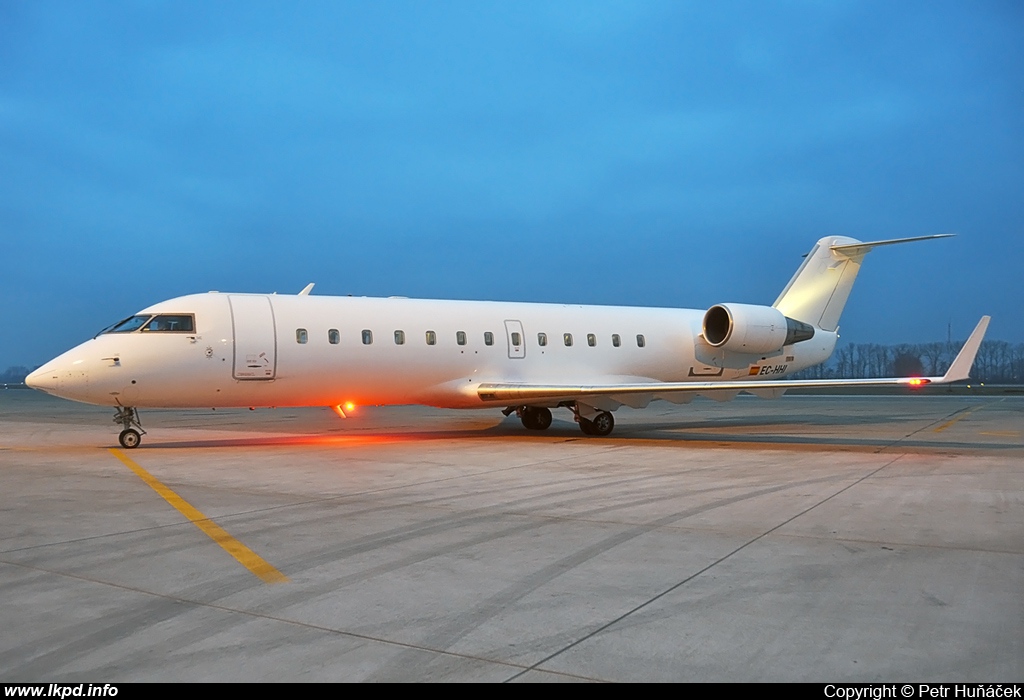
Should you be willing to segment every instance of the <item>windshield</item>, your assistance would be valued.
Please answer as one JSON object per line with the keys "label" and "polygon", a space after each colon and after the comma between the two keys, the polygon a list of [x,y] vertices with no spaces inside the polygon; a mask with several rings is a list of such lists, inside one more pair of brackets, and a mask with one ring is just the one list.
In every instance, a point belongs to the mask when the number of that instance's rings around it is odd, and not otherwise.
{"label": "windshield", "polygon": [[190,314],[162,314],[158,315],[145,314],[134,316],[123,320],[100,333],[128,333],[138,331],[147,333],[158,332],[185,332],[190,333],[194,332],[194,316]]}
{"label": "windshield", "polygon": [[137,330],[143,326],[152,316],[147,314],[130,317],[121,321],[103,332],[104,333],[125,333]]}

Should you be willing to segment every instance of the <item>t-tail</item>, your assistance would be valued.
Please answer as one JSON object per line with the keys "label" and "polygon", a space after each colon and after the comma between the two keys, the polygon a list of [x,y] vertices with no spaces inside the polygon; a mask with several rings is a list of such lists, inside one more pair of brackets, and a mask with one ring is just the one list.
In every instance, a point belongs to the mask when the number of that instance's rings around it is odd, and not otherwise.
{"label": "t-tail", "polygon": [[773,305],[786,317],[807,323],[823,331],[833,332],[837,330],[840,316],[846,304],[865,255],[875,247],[900,243],[949,237],[954,234],[934,235],[866,242],[842,236],[832,236],[821,238],[807,255],[805,260]]}

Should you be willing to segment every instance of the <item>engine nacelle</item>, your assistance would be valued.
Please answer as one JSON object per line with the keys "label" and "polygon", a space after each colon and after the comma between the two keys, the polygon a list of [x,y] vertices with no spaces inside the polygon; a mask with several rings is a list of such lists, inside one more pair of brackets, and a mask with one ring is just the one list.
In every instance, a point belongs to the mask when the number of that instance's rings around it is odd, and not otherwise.
{"label": "engine nacelle", "polygon": [[789,318],[773,307],[731,303],[715,305],[706,312],[702,324],[704,338],[710,345],[739,353],[760,354],[775,352],[788,345],[813,338],[814,329],[811,325]]}

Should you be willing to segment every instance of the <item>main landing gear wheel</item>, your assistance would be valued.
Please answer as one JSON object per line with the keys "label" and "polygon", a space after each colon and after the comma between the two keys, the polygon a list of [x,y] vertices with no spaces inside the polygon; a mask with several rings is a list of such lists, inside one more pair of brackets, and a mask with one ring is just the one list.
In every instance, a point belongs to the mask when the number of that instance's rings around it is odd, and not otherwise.
{"label": "main landing gear wheel", "polygon": [[119,436],[119,442],[121,446],[127,449],[132,449],[138,446],[141,441],[141,436],[139,432],[134,429],[129,428],[122,431]]}
{"label": "main landing gear wheel", "polygon": [[614,427],[614,419],[611,413],[606,411],[601,411],[591,421],[578,415],[578,420],[581,430],[584,434],[603,437],[609,435],[612,431]]}
{"label": "main landing gear wheel", "polygon": [[522,408],[519,412],[521,420],[525,428],[532,430],[545,430],[550,427],[552,420],[552,415],[550,409],[543,407],[531,407],[527,406]]}

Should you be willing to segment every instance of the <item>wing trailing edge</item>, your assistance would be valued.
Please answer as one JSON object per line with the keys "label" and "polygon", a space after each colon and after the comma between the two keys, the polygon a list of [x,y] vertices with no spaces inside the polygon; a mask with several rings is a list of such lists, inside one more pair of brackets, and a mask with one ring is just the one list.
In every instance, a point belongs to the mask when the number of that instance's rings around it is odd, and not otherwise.
{"label": "wing trailing edge", "polygon": [[620,403],[628,403],[622,400],[631,395],[657,395],[702,393],[707,395],[746,391],[756,395],[767,395],[769,391],[803,388],[908,386],[912,387],[930,384],[945,384],[967,380],[990,321],[990,316],[983,316],[947,371],[943,376],[820,380],[756,380],[696,382],[655,382],[615,384],[569,385],[511,383],[482,383],[477,388],[477,394],[481,401],[488,403],[516,404],[543,401],[568,401],[610,397]]}

